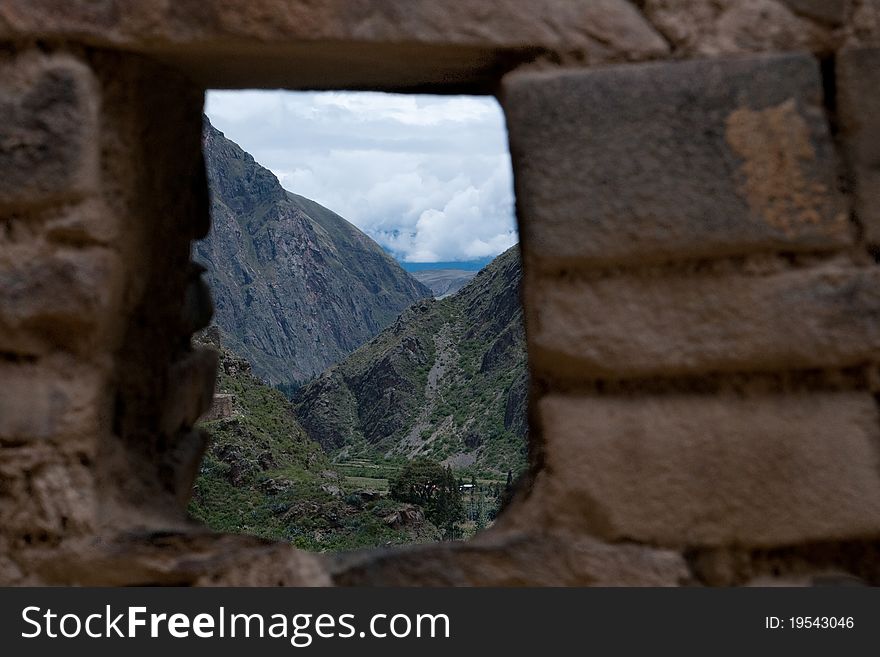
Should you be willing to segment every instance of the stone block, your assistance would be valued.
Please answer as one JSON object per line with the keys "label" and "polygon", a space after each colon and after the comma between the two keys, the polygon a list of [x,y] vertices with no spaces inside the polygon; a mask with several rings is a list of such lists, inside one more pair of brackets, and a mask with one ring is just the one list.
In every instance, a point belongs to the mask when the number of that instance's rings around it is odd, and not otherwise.
{"label": "stone block", "polygon": [[645,398],[604,398],[551,395],[538,402],[546,451],[546,471],[540,475],[533,494],[541,496],[548,522],[586,530],[607,540],[643,542],[663,546],[774,546],[880,535],[880,420],[874,400],[868,392],[762,396],[758,397],[670,395]]}
{"label": "stone block", "polygon": [[98,92],[93,76],[86,65],[67,55],[46,56],[27,54],[16,57],[0,58],[0,150],[0,206],[27,207],[72,200],[97,191],[99,175],[99,141],[97,135]]}
{"label": "stone block", "polygon": [[102,416],[106,419],[106,402],[103,398],[103,381],[98,372],[84,364],[79,365],[74,376],[63,376],[53,369],[36,364],[0,363],[0,428],[0,442],[17,443],[36,441],[56,441],[74,448],[85,449],[93,447],[101,428]]}
{"label": "stone block", "polygon": [[122,269],[118,257],[108,249],[99,248],[44,250],[38,246],[26,244],[11,246],[0,252],[0,351],[26,355],[39,355],[57,350],[84,353],[101,346],[106,348],[109,330],[121,320],[114,312],[121,284]]}
{"label": "stone block", "polygon": [[880,245],[880,48],[865,49],[849,49],[839,52],[836,61],[838,110],[855,196],[855,214],[865,231],[865,238],[871,245]]}
{"label": "stone block", "polygon": [[4,535],[37,544],[87,532],[95,526],[96,514],[96,502],[93,472],[75,456],[64,456],[45,443],[0,448],[0,524]]}
{"label": "stone block", "polygon": [[509,129],[524,252],[540,266],[595,266],[721,256],[773,250],[832,250],[853,242],[847,213],[836,191],[835,155],[824,114],[819,66],[811,56],[796,54],[618,66],[587,71],[515,72],[504,78],[502,99]]}
{"label": "stone block", "polygon": [[808,270],[794,270],[767,276],[728,275],[624,276],[594,279],[566,279],[540,278],[526,288],[526,306],[530,315],[529,350],[533,368],[544,375],[582,379],[609,378],[639,378],[704,374],[721,371],[782,371],[792,369],[854,366],[880,358],[880,270],[829,266]]}
{"label": "stone block", "polygon": [[639,60],[668,54],[668,45],[636,8],[625,0],[458,0],[449,3],[432,0],[274,0],[230,0],[219,4],[200,0],[142,0],[133,3],[126,0],[67,0],[60,12],[57,0],[5,0],[0,6],[0,37],[11,40],[37,36],[55,39],[80,39],[97,46],[151,54],[176,66],[205,87],[247,87],[392,88],[480,86],[491,90],[499,73],[547,51],[576,55],[590,62]]}
{"label": "stone block", "polygon": [[714,56],[737,53],[809,51],[824,54],[833,51],[838,41],[837,22],[845,18],[846,8],[842,6],[846,0],[643,0],[643,10],[653,25],[663,33],[681,56]]}
{"label": "stone block", "polygon": [[684,558],[674,551],[635,544],[610,544],[583,534],[554,534],[526,531],[493,530],[479,534],[467,542],[444,542],[409,546],[402,549],[367,550],[331,555],[330,561],[336,586],[412,586],[457,587],[480,586],[676,586],[688,582],[689,576]]}
{"label": "stone block", "polygon": [[812,19],[832,25],[842,25],[846,19],[848,0],[782,0],[794,12]]}
{"label": "stone block", "polygon": [[847,30],[844,36],[844,46],[857,46],[861,47],[868,46],[875,47],[880,45],[880,0],[859,0],[851,4],[851,12],[847,22]]}

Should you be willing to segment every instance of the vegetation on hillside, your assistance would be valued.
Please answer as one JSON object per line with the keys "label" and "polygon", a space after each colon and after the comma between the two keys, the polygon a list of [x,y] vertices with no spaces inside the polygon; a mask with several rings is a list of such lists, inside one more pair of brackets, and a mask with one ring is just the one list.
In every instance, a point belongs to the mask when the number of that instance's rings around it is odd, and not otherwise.
{"label": "vegetation on hillside", "polygon": [[459,531],[458,527],[464,518],[464,511],[461,488],[450,467],[443,468],[438,462],[424,458],[415,458],[404,466],[390,486],[390,495],[395,500],[419,505],[424,509],[428,519],[443,529],[445,538],[455,539]]}
{"label": "vegetation on hillside", "polygon": [[217,392],[233,395],[234,414],[203,424],[214,436],[195,485],[191,514],[215,530],[246,533],[289,542],[300,548],[319,551],[465,538],[492,522],[502,499],[509,495],[512,473],[521,470],[525,461],[526,362],[519,291],[521,273],[517,250],[512,248],[483,270],[459,294],[440,300],[423,300],[406,309],[391,327],[296,393],[296,404],[252,374],[248,362],[223,350]]}
{"label": "vegetation on hillside", "polygon": [[299,390],[294,398],[297,418],[307,433],[338,461],[392,462],[401,458],[425,457],[451,466],[461,476],[473,475],[496,481],[510,471],[519,472],[525,466],[527,374],[520,294],[521,267],[516,246],[494,260],[457,294],[440,300],[423,300],[406,309],[393,325],[345,359]]}
{"label": "vegetation on hillside", "polygon": [[[257,534],[314,550],[334,550],[467,536],[491,520],[506,475],[525,466],[526,361],[519,294],[520,266],[516,247],[498,257],[456,294],[437,300],[374,242],[341,217],[314,202],[283,189],[275,176],[205,120],[204,150],[211,193],[212,233],[195,246],[195,257],[205,264],[216,307],[215,319],[226,345],[248,361],[224,351],[217,391],[233,396],[234,414],[204,424],[213,436],[194,489],[191,514],[216,530]],[[471,272],[431,272],[440,297],[456,288]],[[428,476],[431,495],[418,497],[404,483]],[[339,363],[313,379],[318,372],[334,361]]]}
{"label": "vegetation on hillside", "polygon": [[252,375],[247,362],[224,350],[219,374],[218,391],[234,395],[234,415],[202,424],[212,435],[211,444],[202,464],[190,506],[191,515],[216,531],[243,533],[290,542],[297,547],[315,551],[338,550],[440,540],[441,532],[418,507],[393,499],[369,482],[359,481],[334,470],[320,446],[310,440],[293,416],[290,404],[284,396]]}

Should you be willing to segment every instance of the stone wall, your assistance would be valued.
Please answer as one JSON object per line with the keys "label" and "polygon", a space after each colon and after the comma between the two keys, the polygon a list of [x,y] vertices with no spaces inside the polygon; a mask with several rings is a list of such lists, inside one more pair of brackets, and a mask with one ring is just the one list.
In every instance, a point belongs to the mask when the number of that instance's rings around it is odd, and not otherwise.
{"label": "stone wall", "polygon": [[231,418],[234,414],[234,395],[230,394],[214,394],[211,404],[208,410],[199,418],[200,422],[206,422],[220,419]]}
{"label": "stone wall", "polygon": [[[122,1],[6,0],[0,7],[0,448],[0,584],[680,585],[834,581],[853,577],[880,584],[880,420],[875,395],[880,387],[880,275],[876,264],[880,235],[880,3],[876,0],[477,0],[338,0]],[[212,402],[216,352],[191,345],[190,336],[208,323],[212,309],[198,269],[188,263],[190,242],[208,231],[206,186],[199,145],[204,88],[247,86],[497,93],[508,117],[525,271],[524,298],[532,382],[530,476],[495,527],[468,542],[320,557],[247,537],[216,535],[192,524],[183,513],[206,439],[193,425]]]}

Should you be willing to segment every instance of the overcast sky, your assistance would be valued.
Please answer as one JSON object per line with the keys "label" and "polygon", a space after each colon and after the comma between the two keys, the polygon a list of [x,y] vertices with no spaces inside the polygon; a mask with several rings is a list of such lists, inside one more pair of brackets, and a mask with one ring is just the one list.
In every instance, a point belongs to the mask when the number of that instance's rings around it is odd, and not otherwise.
{"label": "overcast sky", "polygon": [[410,96],[378,93],[257,91],[213,91],[208,94],[206,111],[213,124],[275,174],[286,189],[319,202],[355,224],[400,259],[410,262],[465,260],[497,255],[517,241],[513,204],[512,176],[503,115],[494,97]]}

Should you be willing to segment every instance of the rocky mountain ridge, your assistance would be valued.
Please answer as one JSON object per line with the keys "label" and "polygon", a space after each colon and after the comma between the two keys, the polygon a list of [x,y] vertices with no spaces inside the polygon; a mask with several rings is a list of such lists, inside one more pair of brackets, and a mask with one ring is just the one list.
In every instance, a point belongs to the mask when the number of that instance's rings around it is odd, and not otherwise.
{"label": "rocky mountain ridge", "polygon": [[456,293],[470,281],[478,272],[458,269],[432,269],[413,272],[412,276],[425,285],[430,288],[435,298],[441,299]]}
{"label": "rocky mountain ridge", "polygon": [[521,270],[518,247],[514,247],[495,259],[458,293],[447,298],[422,300],[410,307],[385,331],[301,389],[294,400],[297,418],[307,433],[338,461],[353,458],[411,458],[422,455],[459,468],[469,468],[489,475],[520,470],[525,463],[527,379],[526,355],[520,294]]}
{"label": "rocky mountain ridge", "polygon": [[284,190],[275,176],[204,119],[203,147],[211,194],[212,229],[209,236],[195,245],[194,258],[208,269],[205,275],[214,297],[216,324],[221,328],[226,345],[251,362],[254,372],[269,383],[292,389],[346,356],[394,321],[401,311],[432,292],[409,275],[369,237],[338,215],[311,200]]}

